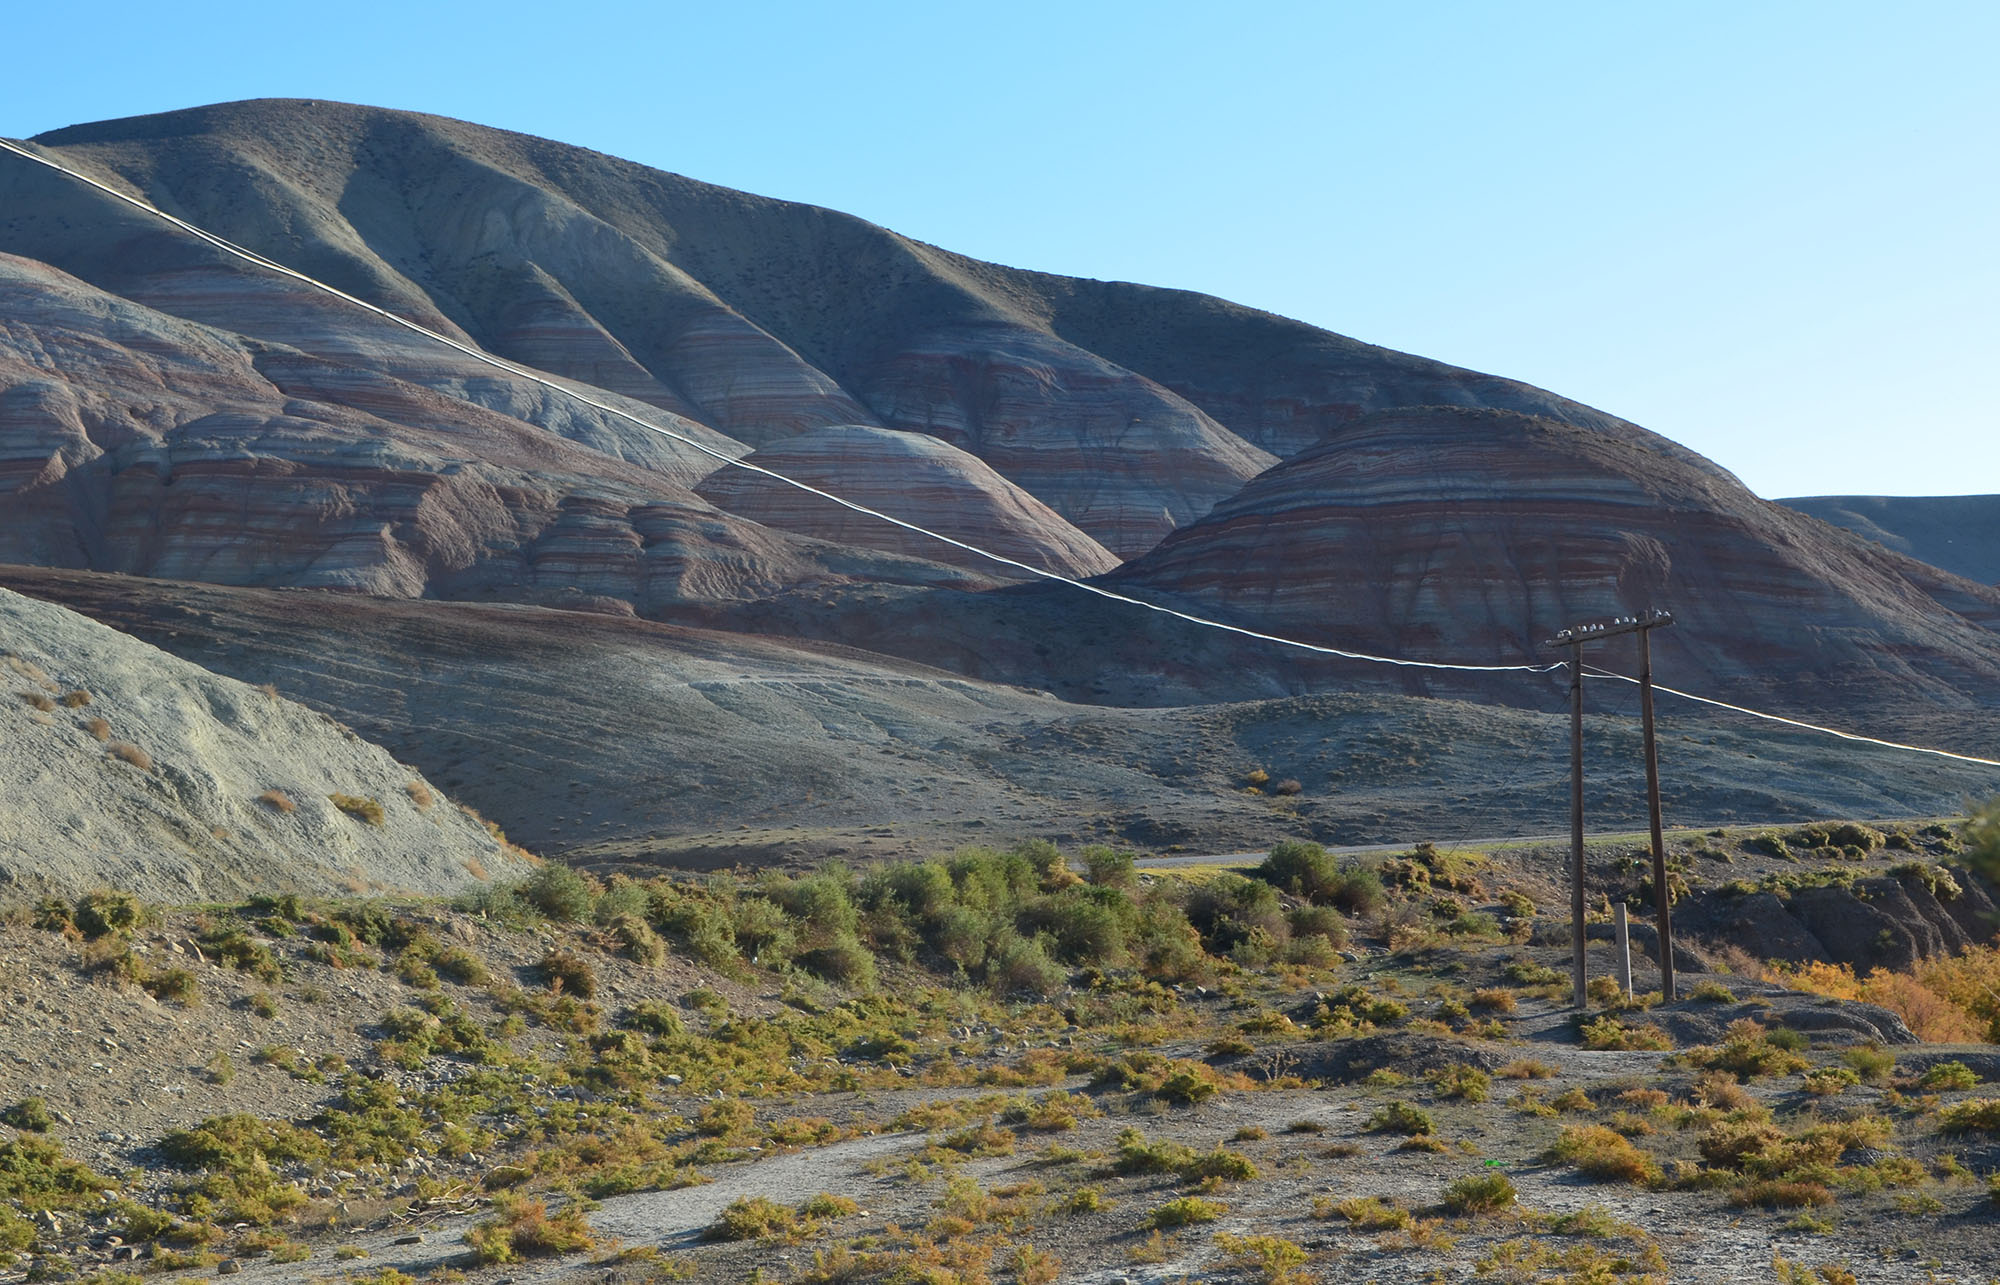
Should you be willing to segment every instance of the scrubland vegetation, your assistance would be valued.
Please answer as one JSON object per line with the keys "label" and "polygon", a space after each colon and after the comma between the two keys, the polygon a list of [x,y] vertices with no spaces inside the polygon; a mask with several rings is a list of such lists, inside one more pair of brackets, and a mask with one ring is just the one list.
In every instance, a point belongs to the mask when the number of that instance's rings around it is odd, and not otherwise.
{"label": "scrubland vegetation", "polygon": [[[200,911],[151,908],[113,891],[41,903],[23,928],[65,945],[83,988],[137,986],[190,1014],[224,1003],[262,1022],[330,1010],[343,979],[376,978],[385,998],[345,1054],[297,1040],[216,1050],[199,1073],[216,1085],[246,1075],[294,1094],[298,1111],[222,1111],[159,1131],[135,1169],[99,1168],[66,1151],[48,1102],[0,1102],[0,1247],[49,1279],[64,1265],[159,1272],[271,1260],[336,1273],[341,1244],[409,1222],[456,1228],[433,1275],[590,1254],[609,1279],[786,1279],[812,1283],[1046,1281],[1109,1264],[1177,1263],[1215,1279],[1306,1281],[1360,1252],[1417,1265],[1450,1260],[1493,1280],[1668,1280],[1663,1228],[1616,1215],[1636,1189],[1685,1218],[1761,1219],[1829,1246],[1801,1272],[1837,1266],[1835,1231],[1866,1226],[1921,1244],[1946,1215],[1963,1228],[2000,1230],[1988,1186],[2000,1137],[1999,1063],[1846,1039],[1822,1014],[1798,1028],[1786,1016],[1820,994],[1869,1000],[1961,1037],[1993,1035],[1994,948],[1863,975],[1826,966],[1697,977],[1678,1006],[1597,984],[1590,1013],[1567,1014],[1566,948],[1535,944],[1535,879],[1491,856],[1430,848],[1364,861],[1340,860],[1309,843],[1280,844],[1256,869],[1149,873],[1119,852],[1030,844],[870,868],[599,881],[553,863],[454,906],[274,897]],[[704,1186],[721,1177],[744,1188],[689,1241],[620,1249],[593,1228],[596,1203]],[[843,1194],[764,1195],[754,1176],[798,1155],[900,1132],[914,1139],[868,1163],[889,1217]],[[1970,879],[1987,852],[1976,821],[1964,838],[1882,835],[1870,848],[1919,852],[1934,881]],[[1559,1215],[1538,1204],[1550,1181],[1602,1187],[1601,1204]],[[187,941],[190,963],[161,968],[151,941]]]}

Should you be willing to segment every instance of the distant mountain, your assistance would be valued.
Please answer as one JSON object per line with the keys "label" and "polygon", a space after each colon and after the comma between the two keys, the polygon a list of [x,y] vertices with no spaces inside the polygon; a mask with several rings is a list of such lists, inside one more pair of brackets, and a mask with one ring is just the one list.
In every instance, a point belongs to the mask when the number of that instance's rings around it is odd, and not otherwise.
{"label": "distant mountain", "polygon": [[[1660,642],[1663,680],[1793,711],[1944,723],[2000,705],[2000,593],[1750,494],[1723,468],[1627,421],[1525,384],[1391,351],[1204,295],[1035,273],[971,260],[835,212],[733,192],[570,146],[435,117],[321,102],[272,99],[73,127],[34,140],[48,155],[300,270],[733,458],[743,457],[1049,569],[1336,646],[1474,663],[1547,659],[1539,642],[1562,624],[1656,605],[1681,620]],[[0,561],[193,582],[581,608],[753,633],[805,635],[1089,701],[1154,705],[1368,686],[1535,704],[1546,682],[1456,680],[1317,661],[1042,585],[723,466],[717,459],[223,254],[83,185],[16,158],[0,156]]]}
{"label": "distant mountain", "polygon": [[1832,496],[1780,499],[1779,503],[1847,529],[1889,548],[1980,583],[2000,586],[2000,494],[1926,497]]}

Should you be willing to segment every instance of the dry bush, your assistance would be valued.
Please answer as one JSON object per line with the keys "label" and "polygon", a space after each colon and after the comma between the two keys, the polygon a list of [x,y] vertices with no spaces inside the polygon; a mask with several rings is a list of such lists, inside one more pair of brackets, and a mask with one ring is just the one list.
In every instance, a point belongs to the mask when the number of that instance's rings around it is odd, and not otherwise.
{"label": "dry bush", "polygon": [[32,681],[46,685],[52,685],[46,673],[34,663],[9,652],[4,658],[6,666],[17,674]]}
{"label": "dry bush", "polygon": [[420,780],[412,780],[406,784],[406,790],[416,807],[421,811],[428,811],[435,803],[436,797],[427,784]]}
{"label": "dry bush", "polygon": [[92,693],[85,689],[73,689],[65,694],[62,699],[62,704],[69,708],[76,708],[91,704],[93,699]]}
{"label": "dry bush", "polygon": [[149,754],[143,749],[129,742],[120,741],[107,744],[107,754],[146,771],[152,771],[154,764]]}
{"label": "dry bush", "polygon": [[47,712],[53,711],[56,707],[55,701],[45,694],[38,692],[25,692],[20,694],[20,699],[27,704],[38,711]]}
{"label": "dry bush", "polygon": [[1302,783],[1295,779],[1284,779],[1271,788],[1271,793],[1280,796],[1295,796],[1302,793]]}
{"label": "dry bush", "polygon": [[259,801],[280,812],[289,814],[296,810],[296,804],[279,788],[268,789],[258,796]]}
{"label": "dry bush", "polygon": [[1745,977],[1755,980],[1766,980],[1769,976],[1769,971],[1764,962],[1737,945],[1703,942],[1700,949],[1713,961],[1715,972]]}
{"label": "dry bush", "polygon": [[108,741],[111,730],[109,722],[103,718],[94,716],[87,721],[85,725],[86,730],[96,739],[101,742]]}

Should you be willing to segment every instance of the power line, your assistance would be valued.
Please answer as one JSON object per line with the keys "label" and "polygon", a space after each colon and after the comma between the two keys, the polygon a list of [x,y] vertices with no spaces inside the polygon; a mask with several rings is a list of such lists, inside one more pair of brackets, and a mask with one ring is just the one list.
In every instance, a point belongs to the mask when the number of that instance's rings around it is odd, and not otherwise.
{"label": "power line", "polygon": [[[1979,765],[2000,767],[2000,760],[1875,738],[1773,714],[1702,696],[1654,683],[1654,690],[1703,704],[1747,715],[1756,718],[1828,735],[1844,740],[1899,750],[1936,756]],[[1586,665],[1585,675],[1592,678],[1612,679],[1637,685],[1639,680],[1626,675]]]}
{"label": "power line", "polygon": [[[244,247],[6,138],[0,138],[0,149],[85,184],[121,202],[164,221],[230,255],[330,295],[479,362],[535,384],[688,447],[729,466],[758,474],[846,509],[1005,566],[1112,601],[1162,614],[1188,623],[1299,650],[1363,662],[1436,671],[1545,674],[1562,668],[1564,663],[1491,665],[1423,661],[1379,655],[1306,642],[1203,617],[1095,585],[1020,561],[861,504],[719,450],[686,435],[655,424],[523,366],[457,340]],[[1998,760],[1878,739],[1784,717],[1658,685],[1655,689],[1689,700],[1842,739],[1999,768]],[[1586,666],[1587,676],[1637,682],[1623,675]]]}

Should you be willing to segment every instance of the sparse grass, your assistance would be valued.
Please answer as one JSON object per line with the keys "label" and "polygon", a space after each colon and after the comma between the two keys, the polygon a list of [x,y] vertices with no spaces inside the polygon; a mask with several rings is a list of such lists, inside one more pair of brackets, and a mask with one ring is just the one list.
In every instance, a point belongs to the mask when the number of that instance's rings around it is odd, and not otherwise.
{"label": "sparse grass", "polygon": [[436,796],[424,781],[413,779],[405,785],[406,792],[419,811],[428,812],[436,803]]}
{"label": "sparse grass", "polygon": [[1556,1068],[1536,1059],[1518,1059],[1500,1067],[1496,1074],[1502,1078],[1524,1080],[1536,1080],[1552,1078],[1557,1074]]}
{"label": "sparse grass", "polygon": [[1398,1101],[1386,1105],[1371,1115],[1366,1124],[1368,1131],[1414,1136],[1430,1136],[1436,1133],[1435,1123],[1428,1113],[1410,1103]]}
{"label": "sparse grass", "polygon": [[282,789],[272,788],[266,790],[258,796],[258,800],[279,813],[288,814],[296,812],[296,804]]}

